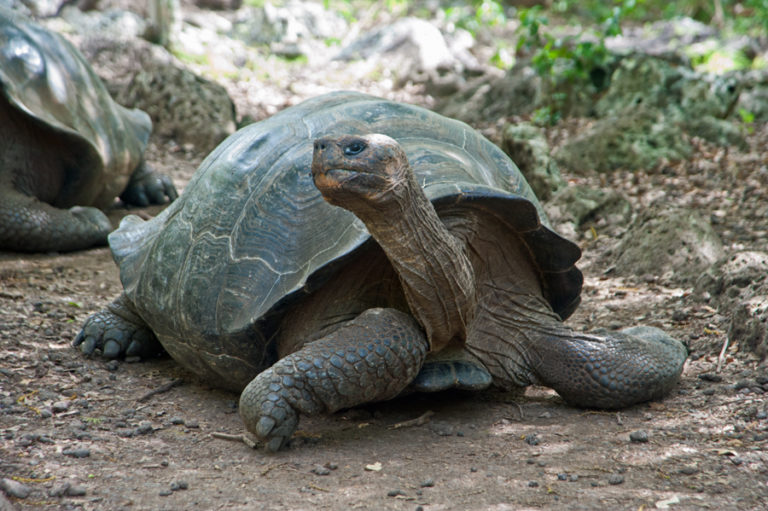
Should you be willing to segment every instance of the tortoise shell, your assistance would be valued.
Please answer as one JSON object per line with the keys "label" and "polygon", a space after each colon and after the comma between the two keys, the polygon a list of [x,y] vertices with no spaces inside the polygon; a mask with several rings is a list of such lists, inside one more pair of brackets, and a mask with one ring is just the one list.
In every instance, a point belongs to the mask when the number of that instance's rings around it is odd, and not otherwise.
{"label": "tortoise shell", "polygon": [[66,182],[56,203],[62,207],[74,205],[88,205],[104,209],[124,190],[133,171],[139,165],[152,128],[150,117],[142,111],[126,109],[113,101],[106,88],[79,51],[63,37],[6,8],[0,7],[0,99],[27,115],[29,120],[49,129],[52,136],[66,138],[69,153],[52,155],[68,162]]}
{"label": "tortoise shell", "polygon": [[204,160],[181,197],[150,222],[128,216],[109,238],[126,294],[172,356],[193,371],[232,388],[239,389],[274,360],[275,323],[291,303],[320,287],[371,238],[362,222],[349,212],[326,203],[313,183],[310,170],[314,140],[325,135],[383,133],[400,142],[421,185],[439,213],[441,208],[478,205],[503,217],[525,240],[537,265],[546,298],[561,317],[566,318],[578,304],[583,276],[573,263],[580,257],[580,248],[551,231],[539,203],[516,165],[498,148],[467,125],[422,108],[352,92],[338,92],[314,98],[280,112],[267,120],[245,127],[226,139]]}

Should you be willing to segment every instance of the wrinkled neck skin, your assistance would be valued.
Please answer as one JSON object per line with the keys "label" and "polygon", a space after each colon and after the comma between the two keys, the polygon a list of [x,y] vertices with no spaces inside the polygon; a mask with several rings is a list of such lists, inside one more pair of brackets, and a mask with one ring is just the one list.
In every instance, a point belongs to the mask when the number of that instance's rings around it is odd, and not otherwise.
{"label": "wrinkled neck skin", "polygon": [[451,234],[442,223],[435,210],[409,170],[397,174],[406,176],[389,190],[386,201],[368,202],[365,207],[356,208],[354,212],[366,225],[370,233],[383,249],[398,274],[411,310],[425,329],[432,349],[441,349],[453,341],[463,342],[476,305],[474,272],[465,250],[465,245]]}

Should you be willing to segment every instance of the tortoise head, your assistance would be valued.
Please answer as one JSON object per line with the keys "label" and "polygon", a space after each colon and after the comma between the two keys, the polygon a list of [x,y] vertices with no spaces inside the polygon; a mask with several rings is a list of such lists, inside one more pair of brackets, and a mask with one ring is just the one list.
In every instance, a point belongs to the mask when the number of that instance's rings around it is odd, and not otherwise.
{"label": "tortoise head", "polygon": [[315,184],[327,202],[355,211],[355,204],[384,205],[396,198],[397,190],[409,182],[409,167],[406,155],[395,140],[385,135],[377,134],[368,135],[346,135],[338,137],[325,137],[315,141],[312,164],[312,173]]}

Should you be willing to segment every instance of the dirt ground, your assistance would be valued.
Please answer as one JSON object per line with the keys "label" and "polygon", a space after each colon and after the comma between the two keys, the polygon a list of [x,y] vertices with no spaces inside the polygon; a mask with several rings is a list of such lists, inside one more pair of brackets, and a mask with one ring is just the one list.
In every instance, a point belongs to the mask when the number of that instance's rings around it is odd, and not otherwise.
{"label": "dirt ground", "polygon": [[[119,275],[106,247],[77,253],[30,255],[0,252],[0,474],[32,491],[26,498],[10,497],[17,509],[522,509],[765,509],[768,504],[768,409],[764,392],[768,387],[768,371],[751,356],[731,347],[718,374],[716,365],[727,327],[726,319],[690,291],[650,279],[610,277],[602,256],[612,240],[600,236],[584,245],[585,299],[570,323],[581,328],[628,326],[639,322],[663,327],[689,343],[692,353],[677,389],[666,399],[611,413],[570,408],[550,390],[534,387],[519,395],[494,393],[417,395],[317,418],[304,418],[290,448],[275,455],[212,436],[215,431],[238,435],[244,432],[236,408],[237,396],[209,388],[169,359],[135,363],[86,359],[70,346],[84,319],[120,293]],[[672,187],[711,159],[694,159],[661,173],[638,174],[633,185],[622,190],[638,205],[661,187]],[[183,184],[199,162],[199,156],[153,145],[149,158]],[[742,216],[718,225],[724,239],[736,231],[748,245],[764,246],[764,237],[749,238],[752,213],[764,202],[757,200],[738,209]],[[703,208],[711,207],[711,198],[743,194],[744,180],[721,178],[696,188]],[[751,142],[758,148],[766,137],[758,133]],[[127,211],[115,208],[111,215],[115,221]],[[622,187],[621,175],[605,186]],[[422,424],[407,423],[422,417]]]}
{"label": "dirt ground", "polygon": [[[0,509],[152,510],[219,509],[382,509],[405,510],[646,509],[768,510],[768,369],[749,354],[730,345],[716,371],[728,321],[690,287],[680,288],[669,278],[615,277],[607,254],[616,239],[600,230],[583,233],[584,303],[568,323],[582,329],[623,327],[641,323],[662,327],[690,345],[691,353],[679,385],[666,399],[611,413],[571,408],[549,389],[534,387],[518,394],[492,392],[415,395],[316,418],[303,418],[291,447],[274,455],[212,434],[242,435],[236,395],[209,388],[168,359],[132,363],[83,357],[71,344],[84,320],[114,298],[122,289],[107,247],[69,254],[32,255],[0,252],[0,478],[9,496]],[[767,164],[768,129],[758,128],[750,138],[750,151],[734,155],[702,145],[690,161],[664,165],[653,172],[584,177],[566,176],[570,181],[617,189],[628,197],[636,210],[661,197],[699,209],[704,216],[718,219],[715,225],[729,252],[741,248],[768,250],[764,213],[768,185],[756,171]],[[202,156],[156,140],[149,149],[148,162],[173,176],[180,188],[190,178]],[[115,222],[128,211],[117,208],[110,213]],[[569,133],[552,133],[555,143]],[[155,215],[157,207],[140,213]]]}

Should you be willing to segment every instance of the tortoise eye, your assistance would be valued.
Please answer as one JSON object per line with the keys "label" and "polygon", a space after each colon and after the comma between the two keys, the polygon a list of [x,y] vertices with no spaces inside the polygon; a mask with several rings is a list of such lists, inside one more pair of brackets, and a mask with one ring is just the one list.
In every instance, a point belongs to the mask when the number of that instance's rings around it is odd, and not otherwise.
{"label": "tortoise eye", "polygon": [[366,148],[366,144],[362,142],[358,141],[354,141],[344,147],[344,154],[348,156],[353,156],[358,154],[362,152]]}

